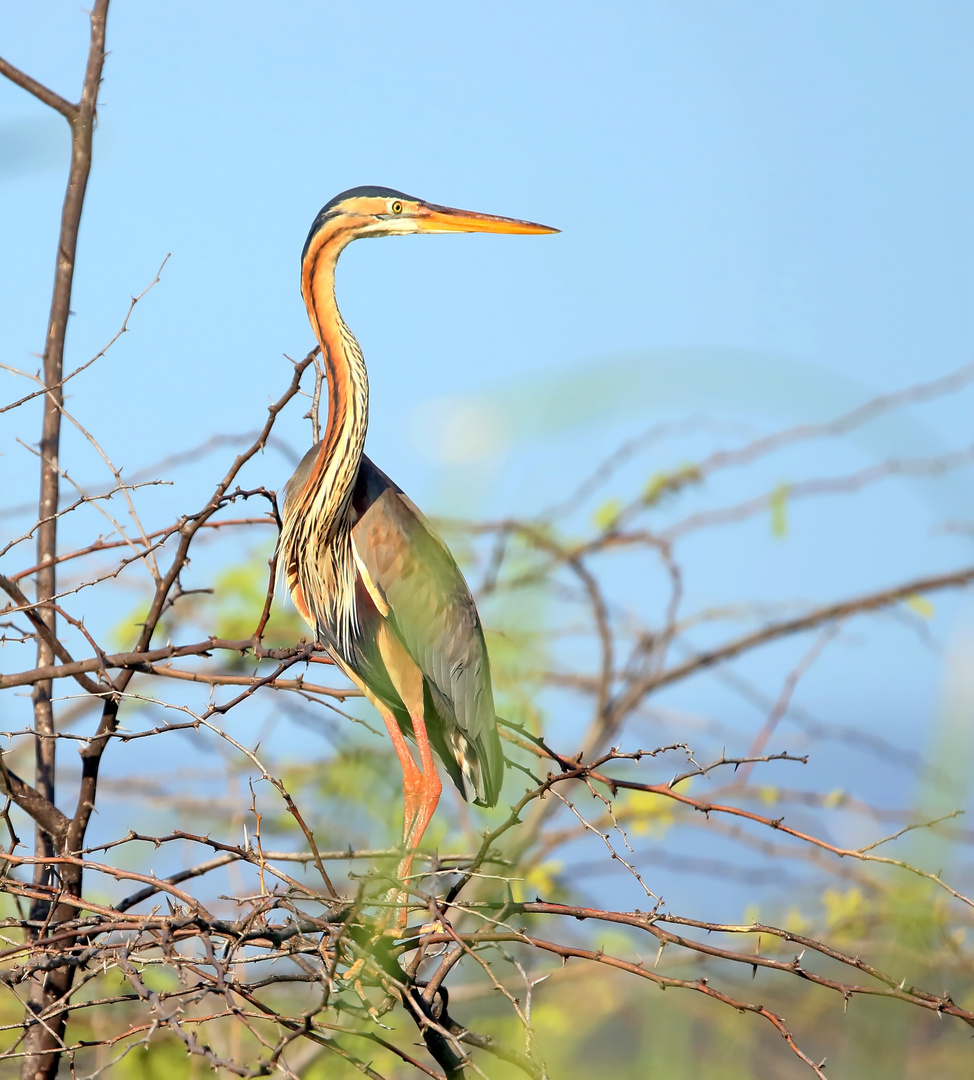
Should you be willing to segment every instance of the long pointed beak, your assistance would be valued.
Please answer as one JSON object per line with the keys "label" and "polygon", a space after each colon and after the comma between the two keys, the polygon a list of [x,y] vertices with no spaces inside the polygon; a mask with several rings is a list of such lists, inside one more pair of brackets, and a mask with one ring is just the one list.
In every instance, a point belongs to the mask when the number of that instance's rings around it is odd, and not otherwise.
{"label": "long pointed beak", "polygon": [[478,213],[431,204],[421,204],[414,218],[421,232],[480,232],[514,234],[543,234],[556,233],[560,230],[540,224],[523,220]]}

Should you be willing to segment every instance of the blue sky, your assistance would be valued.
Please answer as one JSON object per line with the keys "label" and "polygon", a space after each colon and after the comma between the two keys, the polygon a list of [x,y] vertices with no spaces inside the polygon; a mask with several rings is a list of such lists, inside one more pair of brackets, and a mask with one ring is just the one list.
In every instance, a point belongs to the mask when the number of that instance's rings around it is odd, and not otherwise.
{"label": "blue sky", "polygon": [[[833,414],[871,395],[944,373],[974,358],[974,76],[974,8],[950,3],[712,3],[277,4],[116,3],[109,14],[109,46],[68,343],[68,369],[92,356],[116,331],[129,302],[171,252],[162,281],[133,315],[130,333],[72,389],[71,408],[100,433],[110,454],[132,471],[218,433],[252,430],[288,380],[288,362],[313,344],[298,290],[298,256],[313,215],[335,192],[360,183],[386,184],[432,201],[546,222],[563,230],[557,237],[421,237],[351,246],[339,266],[338,299],[369,360],[373,391],[369,453],[423,505],[434,512],[529,513],[571,491],[596,458],[654,421],[701,412],[722,414],[754,431]],[[932,525],[971,514],[969,476],[921,491],[906,481],[822,519],[798,516],[793,546],[752,564],[753,535],[732,532],[699,552],[698,601],[712,601],[732,582],[739,594],[834,595],[969,558],[964,538],[931,537]],[[29,368],[42,347],[68,144],[64,123],[17,88],[0,82],[0,361]],[[970,439],[970,395],[871,430],[839,450],[812,444],[759,477],[755,488],[904,453],[934,452]],[[77,3],[50,2],[0,7],[0,54],[72,99],[80,88],[88,20]],[[940,660],[928,657],[890,674],[908,647],[899,638],[874,660],[868,694],[854,677],[862,660],[839,661],[817,693],[850,719],[878,687],[905,732],[940,691]],[[8,415],[0,423],[2,488],[18,500],[34,494],[34,463],[15,443]],[[212,471],[180,475],[177,490],[150,495],[160,517],[206,490]],[[308,428],[294,409],[280,430],[297,450],[308,444]],[[261,481],[277,487],[292,465],[269,452]],[[693,442],[639,464],[649,472],[703,446]],[[451,443],[442,424],[459,403],[469,420]],[[828,547],[835,529],[853,522],[846,546]],[[940,630],[947,637],[964,604],[954,604]],[[556,390],[574,402],[551,415]],[[5,400],[21,391],[2,374]]]}
{"label": "blue sky", "polygon": [[[338,288],[347,319],[362,339],[374,374],[374,448],[401,441],[401,421],[423,397],[497,387],[530,372],[555,372],[609,354],[669,346],[716,346],[772,352],[885,388],[963,363],[974,346],[971,86],[969,71],[974,13],[951,4],[524,4],[398,6],[379,2],[360,15],[354,5],[285,4],[269,20],[263,5],[117,4],[110,13],[110,44],[69,347],[78,358],[94,352],[170,250],[164,283],[138,317],[133,337],[89,384],[95,394],[134,367],[139,375],[119,422],[158,450],[252,412],[280,383],[280,353],[302,353],[310,340],[297,288],[297,256],[315,210],[335,192],[358,182],[385,183],[436,201],[543,220],[564,229],[559,238],[426,238],[352,247],[343,260]],[[5,139],[0,227],[17,264],[2,288],[6,359],[23,360],[41,345],[67,139],[64,123],[6,84],[0,90]],[[3,54],[72,97],[79,83],[87,19],[77,5],[50,3],[0,12]],[[154,401],[179,407],[166,431],[145,432],[142,380],[152,381]]]}
{"label": "blue sky", "polygon": [[[271,20],[257,4],[200,5],[115,5],[71,327],[69,359],[91,356],[115,330],[128,302],[171,251],[163,283],[135,317],[132,333],[76,392],[112,404],[116,455],[136,444],[143,464],[216,432],[248,427],[286,374],[281,354],[302,355],[311,341],[297,288],[297,256],[314,212],[335,192],[362,181],[388,184],[432,200],[550,222],[564,234],[545,238],[449,237],[353,246],[342,259],[338,295],[373,372],[372,456],[398,462],[400,483],[421,496],[444,461],[435,439],[424,439],[424,400],[489,392],[509,401],[528,379],[598,386],[605,358],[687,347],[714,350],[709,362],[754,412],[785,421],[854,397],[946,371],[971,357],[974,334],[969,300],[974,284],[970,51],[974,14],[947,4],[498,4],[483,8],[431,5],[404,13],[398,5],[282,5]],[[0,85],[0,228],[11,253],[0,299],[6,361],[20,365],[41,348],[67,145],[65,124],[13,86]],[[0,11],[0,41],[7,56],[70,97],[79,85],[87,24],[82,10],[67,3]],[[608,433],[565,463],[574,472],[612,444],[618,414],[707,408],[708,379],[664,365],[667,398],[655,400],[652,362],[635,360],[636,393],[614,392],[586,429]],[[762,355],[761,375],[722,357],[724,348]],[[967,408],[945,410],[936,425],[966,431]],[[165,411],[166,424],[145,423],[152,410]]]}

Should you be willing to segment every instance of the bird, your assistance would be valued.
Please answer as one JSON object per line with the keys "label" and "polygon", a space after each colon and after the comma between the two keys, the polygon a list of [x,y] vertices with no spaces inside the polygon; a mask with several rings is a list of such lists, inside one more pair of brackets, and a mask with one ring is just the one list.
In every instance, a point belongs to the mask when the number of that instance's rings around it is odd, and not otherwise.
{"label": "bird", "polygon": [[[498,802],[505,765],[497,726],[487,648],[474,599],[447,545],[404,491],[364,454],[369,404],[368,376],[361,348],[341,316],[335,296],[335,268],[342,250],[354,239],[420,233],[474,232],[542,235],[560,231],[534,222],[466,211],[427,202],[388,187],[364,186],[348,189],[326,203],[314,219],[301,254],[301,291],[326,371],[328,414],[322,438],[307,452],[284,489],[277,560],[296,609],[339,668],[378,711],[391,738],[403,772],[403,854],[397,871],[400,884],[409,881],[413,855],[433,816],[442,789],[434,754],[464,797],[489,808]],[[418,761],[406,743],[415,742]]]}

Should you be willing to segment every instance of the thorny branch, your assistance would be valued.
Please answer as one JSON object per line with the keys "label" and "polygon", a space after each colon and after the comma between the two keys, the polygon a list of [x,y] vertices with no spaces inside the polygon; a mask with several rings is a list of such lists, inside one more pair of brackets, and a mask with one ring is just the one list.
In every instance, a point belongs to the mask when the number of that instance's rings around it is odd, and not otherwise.
{"label": "thorny branch", "polygon": [[[38,387],[0,407],[5,414],[42,402],[40,500],[0,552],[4,656],[36,646],[36,657],[0,673],[0,690],[32,694],[32,715],[3,734],[0,891],[10,899],[0,924],[0,986],[18,1011],[0,1009],[0,1059],[20,1062],[23,1076],[52,1077],[63,1059],[76,1075],[101,1076],[135,1049],[174,1039],[185,1053],[232,1076],[297,1075],[321,1055],[379,1080],[385,1067],[450,1080],[477,1073],[488,1054],[534,1080],[549,1076],[531,1007],[535,994],[557,994],[580,963],[695,995],[765,1021],[812,1076],[825,1074],[806,1046],[823,1038],[788,1004],[790,984],[848,1002],[861,997],[892,1001],[974,1027],[968,999],[974,902],[961,869],[904,846],[920,835],[970,845],[974,835],[951,824],[961,809],[928,814],[873,805],[851,794],[752,784],[752,776],[808,764],[811,755],[776,749],[805,678],[828,646],[876,612],[904,612],[928,594],[969,587],[974,567],[924,574],[913,568],[889,586],[825,602],[692,606],[681,546],[691,535],[768,512],[779,500],[855,494],[894,475],[932,476],[971,465],[972,447],[926,458],[889,460],[845,474],[807,479],[660,523],[652,515],[726,470],[748,466],[802,441],[838,437],[889,412],[961,390],[974,378],[974,366],[873,400],[829,422],[799,425],[725,448],[659,476],[582,536],[567,520],[644,446],[692,430],[722,437],[728,429],[700,420],[655,426],[602,463],[570,498],[533,519],[457,525],[472,544],[490,543],[481,573],[485,598],[502,602],[537,590],[575,609],[563,625],[544,628],[551,654],[505,682],[523,723],[504,723],[515,801],[480,835],[464,809],[448,853],[417,851],[420,871],[407,884],[414,924],[394,930],[391,871],[403,853],[385,836],[399,780],[386,776],[384,744],[356,741],[327,712],[359,691],[310,674],[328,658],[292,626],[282,635],[274,629],[276,561],[262,565],[247,626],[225,632],[198,599],[215,588],[189,565],[202,539],[280,523],[276,493],[250,478],[271,441],[290,459],[298,454],[272,431],[281,412],[298,396],[310,396],[315,441],[324,374],[314,351],[292,366],[290,382],[250,436],[219,436],[171,455],[153,471],[125,480],[92,431],[64,409],[63,392],[126,333],[136,305],[161,278],[133,297],[120,327],[98,354],[64,374],[65,342],[78,235],[105,47],[106,0],[96,0],[81,100],[72,104],[1,59],[0,73],[68,119],[73,147],[42,374],[9,371]],[[722,863],[743,872],[738,849],[764,855],[779,877],[784,859],[849,882],[866,898],[842,926],[708,921],[671,911],[659,894],[656,864],[639,856],[637,834],[704,834],[721,847]],[[635,751],[648,700],[709,670],[763,710],[761,726],[725,751],[697,754],[683,741]],[[229,447],[240,449],[202,506],[173,520],[142,522],[141,483],[157,484],[159,471]],[[646,556],[662,575],[658,618],[628,608],[612,596],[610,559]],[[110,650],[86,603],[136,580],[148,589],[135,632]],[[910,952],[882,920],[882,902],[912,886],[932,921],[930,957]],[[747,683],[732,662],[811,631],[817,635],[768,693]],[[578,903],[586,861],[619,872],[651,911]],[[115,798],[168,815],[166,828],[88,837],[92,814]],[[62,419],[74,425],[106,473],[105,486],[76,484],[58,452]],[[538,703],[552,686],[588,715],[571,746],[551,736]],[[497,997],[520,1027],[523,1048],[497,1036],[479,1001]],[[856,847],[838,842],[825,816],[854,813],[874,831]],[[128,775],[123,752],[158,745],[160,765],[144,776]],[[58,549],[59,525],[99,513],[100,525]],[[847,742],[896,764],[898,748],[847,730]],[[55,801],[55,748],[59,743],[79,749],[75,770],[62,763],[60,800]],[[585,641],[591,667],[556,648],[561,634]],[[743,620],[747,626],[695,645],[694,631]],[[768,973],[760,1004],[739,976]],[[28,746],[37,751],[33,784],[17,773]],[[592,931],[608,926],[627,936],[603,950]],[[229,518],[239,502],[253,498],[268,512]],[[37,829],[31,855],[16,831],[26,821]],[[123,778],[100,775],[110,745]],[[672,863],[691,869],[687,845],[672,845]],[[113,495],[125,500],[128,524],[108,508]],[[638,953],[645,939],[658,949],[652,964]],[[78,498],[60,500],[61,481],[75,485]],[[316,379],[309,395],[301,380],[313,364]],[[32,540],[35,554],[11,566]]]}
{"label": "thorny branch", "polygon": [[[874,850],[915,828],[935,828],[938,822],[913,822],[858,849],[846,848],[744,805],[686,793],[688,783],[730,769],[739,775],[727,794],[748,795],[747,778],[755,765],[808,757],[762,751],[805,674],[844,621],[933,590],[964,586],[974,575],[970,570],[926,577],[767,624],[708,651],[649,671],[616,669],[613,614],[587,561],[601,553],[587,541],[584,554],[527,524],[505,523],[506,534],[520,536],[579,581],[591,616],[601,658],[589,748],[622,729],[649,693],[775,640],[817,627],[826,628],[789,676],[749,754],[699,762],[684,745],[629,752],[613,749],[586,757],[559,752],[524,726],[507,725],[510,743],[557,767],[516,801],[507,819],[485,836],[476,853],[431,859],[428,891],[411,882],[410,893],[428,910],[428,924],[391,946],[369,914],[384,908],[382,876],[356,898],[341,898],[324,869],[323,860],[395,860],[397,849],[320,852],[299,805],[263,760],[214,722],[268,689],[305,698],[341,700],[355,692],[283,676],[289,666],[326,660],[306,646],[268,647],[261,641],[273,601],[273,563],[254,635],[151,647],[152,634],[186,566],[192,540],[237,498],[268,496],[276,519],[273,493],[232,488],[238,473],[265,441],[277,414],[296,393],[310,356],[296,366],[290,388],[270,409],[265,427],[233,464],[202,509],[163,529],[145,530],[136,542],[144,549],[174,539],[168,570],[154,578],[149,613],[131,651],[107,653],[87,634],[94,656],[76,660],[57,636],[46,635],[58,662],[4,675],[0,686],[10,688],[70,678],[107,703],[94,736],[55,731],[47,738],[77,740],[82,752],[81,796],[74,817],[52,817],[48,802],[5,766],[5,784],[15,802],[58,839],[59,856],[0,854],[7,868],[42,863],[59,877],[83,870],[143,886],[112,904],[96,903],[53,882],[22,883],[7,869],[2,889],[59,916],[6,920],[26,933],[26,941],[5,951],[7,986],[39,972],[71,973],[87,985],[95,968],[120,970],[134,992],[71,1004],[70,989],[39,1013],[36,1023],[50,1035],[53,1019],[98,1007],[147,1008],[145,1022],[126,1021],[127,1039],[149,1043],[163,1027],[181,1040],[188,1051],[235,1075],[252,1076],[284,1065],[296,1042],[308,1042],[378,1076],[337,1040],[366,1038],[427,1075],[459,1076],[474,1065],[463,1045],[496,1054],[530,1077],[547,1076],[536,1048],[526,1055],[456,1023],[449,1011],[445,988],[464,956],[483,966],[485,951],[510,946],[634,974],[663,988],[683,988],[767,1021],[815,1076],[825,1075],[779,1012],[751,1001],[707,976],[686,978],[649,969],[642,961],[534,933],[510,922],[516,915],[614,923],[650,934],[663,949],[794,977],[849,1000],[860,995],[892,998],[973,1025],[974,1017],[945,994],[919,989],[825,941],[766,923],[737,927],[671,915],[646,888],[654,907],[648,914],[536,901],[490,900],[490,867],[532,867],[575,832],[547,829],[559,805],[575,817],[581,834],[602,835],[611,859],[642,883],[633,855],[621,856],[609,837],[614,829],[631,852],[623,824],[639,818],[616,800],[627,793],[664,800],[710,818],[724,816],[766,829],[836,858],[883,864],[930,881],[969,908],[972,901],[938,874]],[[267,852],[258,832],[240,846],[180,830],[158,837],[132,833],[104,849],[140,840],[163,850],[176,843],[208,844],[215,856],[162,877],[91,859],[82,839],[97,791],[97,764],[109,743],[202,728],[219,735],[275,787],[311,846],[310,852]],[[363,1017],[381,1017],[389,999],[403,1003],[442,1073],[377,1033],[331,1019],[331,1004],[351,995]],[[745,934],[788,942],[868,976],[872,983],[848,981],[763,952],[729,949],[669,929],[673,924],[720,934]],[[227,898],[241,913],[234,920],[216,915],[186,883],[200,883],[235,866],[253,867],[262,881],[258,895]],[[131,692],[135,676],[237,689],[236,695],[200,711]],[[243,1023],[266,1049],[261,1063],[216,1052],[195,1030],[231,1022]],[[187,719],[130,731],[118,728],[119,706],[137,700],[182,713]],[[611,768],[676,753],[684,753],[688,764],[665,782],[648,782]],[[18,584],[24,572],[3,576],[9,615],[25,617],[39,638],[48,628]],[[281,1010],[279,997],[300,985],[329,987],[319,1006],[299,1017]],[[181,972],[179,990],[150,992],[138,968],[148,962]],[[291,860],[317,864],[326,897],[274,864]],[[558,790],[581,784],[604,809],[594,820]],[[249,674],[212,668],[218,655],[250,657],[259,668]],[[199,1016],[186,1015],[184,1003],[222,996],[224,1007]],[[126,546],[128,541],[99,540],[71,554],[78,559]],[[159,895],[170,897],[171,914],[133,912]],[[259,1025],[266,1016],[288,1034],[285,1042],[265,1035]],[[669,634],[679,635],[676,603],[671,598],[665,619]],[[190,670],[171,666],[177,658],[194,657],[208,666]],[[84,1046],[64,1041],[60,1051],[73,1060]],[[26,1056],[20,1040],[6,1054],[13,1059]],[[189,945],[194,941],[205,943],[206,962]],[[487,965],[484,976],[511,996]],[[618,536],[605,535],[605,550],[618,547]],[[269,961],[291,967],[264,973]],[[264,875],[280,884],[270,893]]]}
{"label": "thorny branch", "polygon": [[[0,62],[0,73],[63,115],[71,127],[72,155],[59,232],[53,290],[43,360],[45,392],[39,449],[41,462],[36,559],[39,568],[34,578],[39,614],[48,632],[37,637],[37,667],[49,666],[55,654],[50,638],[58,632],[52,600],[56,593],[55,559],[57,544],[57,517],[60,472],[58,467],[63,389],[63,362],[82,210],[92,161],[92,144],[98,95],[104,62],[108,0],[96,0],[90,16],[91,31],[87,65],[79,103],[70,103],[6,61]],[[42,679],[33,685],[34,724],[38,737],[35,741],[35,795],[52,807],[55,802],[55,742],[47,737],[55,732],[51,682]],[[37,1023],[28,1031],[22,1075],[37,1080],[54,1074],[58,1061],[57,1049],[65,1017],[60,1012],[50,1025]],[[39,1014],[66,991],[69,982],[35,980],[30,987],[30,1009]],[[55,838],[43,827],[49,813],[35,817],[35,850],[46,858],[56,853]],[[34,882],[41,886],[50,880],[50,868],[41,860],[35,866]],[[35,916],[50,914],[43,903],[35,906]],[[79,888],[80,882],[71,879],[68,887]],[[27,802],[33,807],[36,801],[32,795]]]}

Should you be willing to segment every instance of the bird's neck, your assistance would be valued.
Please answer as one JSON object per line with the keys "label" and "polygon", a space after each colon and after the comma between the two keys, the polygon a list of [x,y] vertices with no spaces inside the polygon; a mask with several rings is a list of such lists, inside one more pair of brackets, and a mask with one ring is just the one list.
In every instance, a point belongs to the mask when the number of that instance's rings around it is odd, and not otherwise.
{"label": "bird's neck", "polygon": [[313,328],[319,341],[327,378],[328,416],[313,476],[317,478],[316,487],[324,495],[327,508],[336,518],[346,510],[362,457],[368,422],[369,390],[367,372],[360,346],[343,320],[335,298],[335,268],[340,247],[323,244],[315,256],[310,251],[302,272],[302,290]]}

